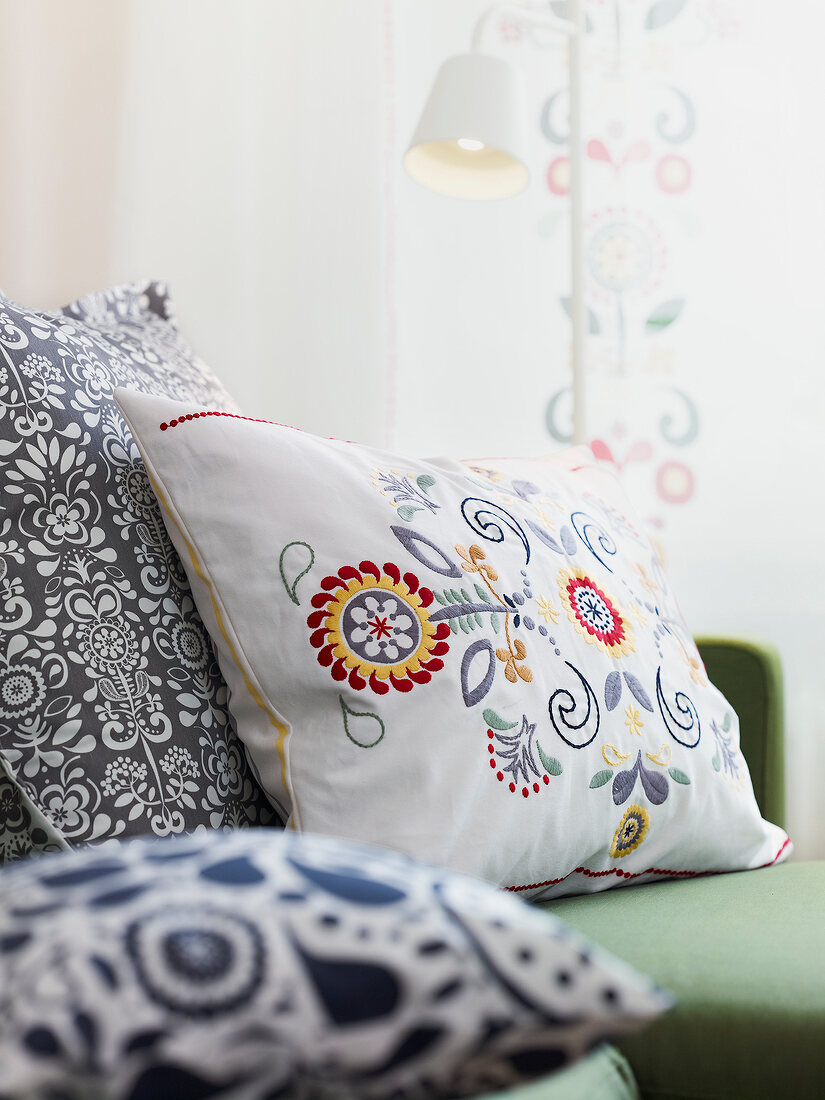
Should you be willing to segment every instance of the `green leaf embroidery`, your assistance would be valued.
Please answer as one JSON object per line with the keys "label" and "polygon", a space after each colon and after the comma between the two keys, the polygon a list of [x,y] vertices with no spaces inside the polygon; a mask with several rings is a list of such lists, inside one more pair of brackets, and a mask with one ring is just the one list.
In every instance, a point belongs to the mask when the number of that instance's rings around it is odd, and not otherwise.
{"label": "green leaf embroidery", "polygon": [[455,619],[449,619],[448,622],[450,629],[453,634],[458,634],[458,627]]}
{"label": "green leaf embroidery", "polygon": [[397,507],[397,515],[405,522],[409,522],[417,511],[424,510],[416,506],[409,504],[404,504]]}
{"label": "green leaf embroidery", "polygon": [[489,596],[479,583],[475,583],[474,587],[480,601],[488,604],[491,602]]}
{"label": "green leaf embroidery", "polygon": [[457,604],[461,603],[462,601],[461,595],[454,589],[444,590],[448,592],[452,600]]}
{"label": "green leaf embroidery", "polygon": [[612,769],[606,769],[598,772],[592,777],[589,785],[591,789],[597,789],[609,782],[613,774]]}
{"label": "green leaf embroidery", "polygon": [[500,731],[504,731],[515,728],[518,724],[517,722],[509,723],[504,719],[495,711],[490,708],[483,710],[482,717],[489,727]]}
{"label": "green leaf embroidery", "polygon": [[448,601],[444,596],[437,591],[433,590],[433,594],[438,602],[443,605],[447,605]]}
{"label": "green leaf embroidery", "polygon": [[546,772],[551,775],[556,776],[562,774],[562,765],[556,758],[547,756],[542,749],[538,741],[536,741],[536,746],[540,761]]}
{"label": "green leaf embroidery", "polygon": [[[301,579],[310,571],[315,561],[315,555],[313,549],[308,543],[301,541],[293,541],[284,546],[279,559],[279,569],[282,581],[290,599],[296,606],[300,606],[300,602],[297,596],[297,586]],[[308,564],[296,574],[291,582],[288,578],[288,573],[294,572],[294,567],[306,561],[306,555],[303,550],[308,551],[309,557]],[[290,557],[293,563],[291,567],[285,560],[287,554],[292,548],[297,549]],[[295,563],[296,552],[298,559]]]}
{"label": "green leaf embroidery", "polygon": [[461,629],[465,634],[469,633],[469,628],[467,624],[465,616],[461,616],[456,619]]}
{"label": "green leaf embroidery", "polygon": [[712,765],[715,771],[719,772],[721,767],[721,758],[718,749],[712,760]]}
{"label": "green leaf embroidery", "polygon": [[685,299],[672,299],[658,305],[648,316],[645,327],[648,334],[662,330],[670,326],[680,315],[685,303]]}
{"label": "green leaf embroidery", "polygon": [[490,618],[490,624],[494,632],[494,633],[498,633],[500,628],[500,617],[498,612],[492,612]]}
{"label": "green leaf embroidery", "polygon": [[[359,712],[350,708],[340,695],[339,702],[341,708],[346,735],[356,745],[363,748],[375,747],[383,738],[385,734],[385,725],[382,719],[377,714],[370,712]],[[376,729],[372,723],[376,724],[379,731],[375,737]],[[355,736],[354,729],[361,736]],[[356,723],[355,719],[365,719]],[[372,740],[368,739],[372,735]]]}
{"label": "green leaf embroidery", "polygon": [[429,489],[436,484],[436,479],[430,475],[426,474],[421,474],[416,479],[416,483],[421,490],[427,493]]}
{"label": "green leaf embroidery", "polygon": [[674,781],[674,782],[685,785],[690,785],[691,781],[685,773],[674,767],[669,767],[668,770],[669,774]]}
{"label": "green leaf embroidery", "polygon": [[483,621],[480,614],[478,612],[474,612],[473,617],[475,621],[480,628],[483,627]]}
{"label": "green leaf embroidery", "polygon": [[470,594],[466,590],[466,589],[461,588],[461,596],[465,603],[470,603],[472,602]]}
{"label": "green leaf embroidery", "polygon": [[722,728],[723,732],[729,732],[732,724],[732,716],[730,712],[726,712],[724,719],[722,723]]}

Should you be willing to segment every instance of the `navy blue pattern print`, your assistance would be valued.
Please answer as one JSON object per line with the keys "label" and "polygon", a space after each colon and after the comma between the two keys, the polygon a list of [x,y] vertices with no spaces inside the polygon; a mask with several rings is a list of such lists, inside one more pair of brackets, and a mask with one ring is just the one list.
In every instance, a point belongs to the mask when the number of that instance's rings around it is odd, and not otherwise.
{"label": "navy blue pattern print", "polygon": [[0,879],[0,1052],[4,1097],[126,1100],[224,1096],[245,1100],[278,1095],[300,1098],[461,1097],[507,1088],[571,1063],[603,1038],[634,1030],[668,1007],[669,1000],[645,979],[598,951],[556,919],[482,882],[420,865],[397,853],[329,838],[260,829],[130,841],[43,857],[6,869]]}

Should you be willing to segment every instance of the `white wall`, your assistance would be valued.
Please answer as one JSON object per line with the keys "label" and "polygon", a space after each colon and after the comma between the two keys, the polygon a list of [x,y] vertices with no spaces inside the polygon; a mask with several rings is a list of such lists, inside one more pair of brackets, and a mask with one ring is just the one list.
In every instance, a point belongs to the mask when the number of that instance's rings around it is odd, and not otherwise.
{"label": "white wall", "polygon": [[111,281],[118,138],[122,101],[120,74],[124,64],[127,5],[104,0],[0,0],[0,287],[13,298],[29,305],[52,308]]}
{"label": "white wall", "polygon": [[266,417],[299,424],[318,433],[380,439],[383,405],[382,357],[385,338],[383,139],[387,109],[383,98],[384,36],[381,1],[299,3],[294,0],[174,0],[132,0],[118,207],[120,213],[115,265],[117,275],[160,272],[173,283],[182,325],[243,405]]}

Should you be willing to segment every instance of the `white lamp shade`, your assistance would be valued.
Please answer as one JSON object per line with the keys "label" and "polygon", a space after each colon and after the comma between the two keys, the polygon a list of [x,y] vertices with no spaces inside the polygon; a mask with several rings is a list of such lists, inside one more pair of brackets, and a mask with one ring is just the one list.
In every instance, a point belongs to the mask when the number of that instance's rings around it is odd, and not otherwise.
{"label": "white lamp shade", "polygon": [[442,64],[404,160],[405,167],[410,176],[432,190],[448,196],[469,199],[492,199],[513,196],[527,185],[529,177],[526,161],[527,136],[526,131],[527,107],[522,76],[518,69],[501,58],[476,53],[454,56]]}

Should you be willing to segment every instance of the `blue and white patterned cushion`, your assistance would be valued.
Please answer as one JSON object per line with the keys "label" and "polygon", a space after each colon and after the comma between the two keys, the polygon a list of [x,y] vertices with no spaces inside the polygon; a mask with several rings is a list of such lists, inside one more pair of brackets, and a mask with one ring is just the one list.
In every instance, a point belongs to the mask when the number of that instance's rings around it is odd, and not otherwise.
{"label": "blue and white patterned cushion", "polygon": [[0,1096],[35,1100],[111,1098],[190,1100],[215,1096],[246,1100],[280,1097],[461,1097],[502,1089],[567,1065],[604,1039],[637,1029],[667,1008],[670,1000],[646,979],[588,944],[556,919],[478,880],[423,866],[388,850],[332,839],[263,829],[183,838],[135,839],[117,845],[50,855],[8,868],[0,877]]}

